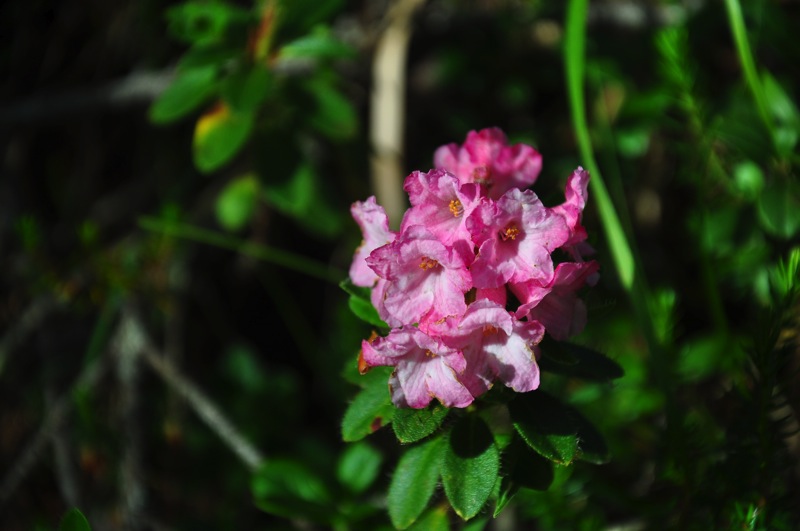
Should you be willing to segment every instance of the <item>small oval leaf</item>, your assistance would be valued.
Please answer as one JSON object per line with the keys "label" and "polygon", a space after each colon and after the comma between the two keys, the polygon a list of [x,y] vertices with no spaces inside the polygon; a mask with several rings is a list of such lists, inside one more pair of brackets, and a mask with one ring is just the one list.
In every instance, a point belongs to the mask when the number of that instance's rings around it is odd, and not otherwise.
{"label": "small oval leaf", "polygon": [[509,410],[514,428],[528,445],[540,454],[550,460],[562,464],[570,464],[576,457],[578,450],[578,442],[577,429],[563,404],[552,396],[538,390],[519,395],[516,399],[509,403]]}
{"label": "small oval leaf", "polygon": [[342,436],[344,441],[351,442],[357,441],[372,433],[390,422],[395,409],[391,402],[387,381],[375,379],[369,382],[368,386],[361,390],[346,410],[342,422]]}
{"label": "small oval leaf", "polygon": [[397,409],[392,420],[392,427],[398,439],[401,443],[412,443],[420,440],[428,436],[438,429],[444,420],[450,410],[437,402],[424,409]]}
{"label": "small oval leaf", "polygon": [[499,454],[491,432],[485,422],[475,415],[468,415],[460,420],[454,427],[450,435],[442,468],[442,479],[446,494],[456,513],[466,520],[475,516],[482,508],[491,494],[498,477],[500,463]]}
{"label": "small oval leaf", "polygon": [[388,510],[390,518],[394,526],[399,529],[405,529],[416,521],[425,509],[436,487],[438,480],[446,446],[446,442],[443,437],[435,437],[409,449],[400,459],[390,484],[387,497]]}

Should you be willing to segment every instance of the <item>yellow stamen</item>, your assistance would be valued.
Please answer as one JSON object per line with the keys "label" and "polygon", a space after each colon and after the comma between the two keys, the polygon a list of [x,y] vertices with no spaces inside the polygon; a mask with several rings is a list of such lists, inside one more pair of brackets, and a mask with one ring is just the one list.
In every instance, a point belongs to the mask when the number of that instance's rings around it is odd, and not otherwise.
{"label": "yellow stamen", "polygon": [[452,213],[454,217],[458,217],[462,214],[464,210],[461,202],[457,199],[454,199],[449,202],[449,209],[451,213]]}
{"label": "yellow stamen", "polygon": [[436,354],[429,350],[426,350],[425,352],[425,356],[428,357],[432,358],[436,357]]}
{"label": "yellow stamen", "polygon": [[422,257],[419,267],[424,270],[432,269],[433,268],[439,265],[438,261],[430,259],[431,258],[426,257]]}
{"label": "yellow stamen", "polygon": [[518,235],[520,234],[520,230],[514,225],[509,225],[505,230],[500,233],[500,236],[503,241],[507,241],[508,239],[515,240]]}

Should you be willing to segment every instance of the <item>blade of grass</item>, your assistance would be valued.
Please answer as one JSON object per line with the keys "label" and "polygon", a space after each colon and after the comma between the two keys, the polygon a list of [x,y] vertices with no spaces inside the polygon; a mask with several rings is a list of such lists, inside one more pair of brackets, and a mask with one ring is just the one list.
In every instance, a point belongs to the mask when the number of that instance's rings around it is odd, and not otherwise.
{"label": "blade of grass", "polygon": [[725,3],[729,21],[746,82],[754,98],[759,114],[770,132],[774,144],[775,134],[774,125],[770,114],[766,96],[760,77],[757,71],[747,35],[747,32],[739,0],[726,0]]}
{"label": "blade of grass", "polygon": [[635,272],[635,264],[631,249],[593,154],[586,115],[583,85],[584,69],[585,32],[588,0],[578,0],[569,2],[565,35],[565,55],[567,84],[574,128],[581,156],[591,176],[590,184],[619,278],[626,291],[630,292],[633,288]]}
{"label": "blade of grass", "polygon": [[218,232],[183,223],[169,222],[150,217],[140,217],[138,223],[142,229],[235,251],[248,256],[297,271],[321,280],[337,284],[345,277],[346,273],[334,269],[306,257],[290,252],[250,242]]}
{"label": "blade of grass", "polygon": [[568,6],[565,33],[565,59],[566,79],[573,124],[581,157],[591,175],[590,185],[620,281],[631,300],[634,312],[648,345],[650,372],[655,384],[664,396],[666,408],[666,427],[667,439],[675,455],[683,455],[680,433],[680,419],[672,396],[671,361],[667,356],[666,344],[671,340],[666,337],[663,343],[659,340],[654,326],[653,313],[657,305],[649,290],[645,278],[638,269],[633,249],[628,240],[594,158],[586,115],[584,95],[585,37],[588,7],[588,0],[571,0]]}

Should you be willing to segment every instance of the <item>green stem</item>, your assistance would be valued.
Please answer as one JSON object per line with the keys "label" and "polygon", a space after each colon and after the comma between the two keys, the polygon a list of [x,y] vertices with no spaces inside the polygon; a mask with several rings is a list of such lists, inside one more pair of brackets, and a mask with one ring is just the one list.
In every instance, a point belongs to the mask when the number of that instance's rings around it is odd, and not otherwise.
{"label": "green stem", "polygon": [[746,81],[755,101],[759,113],[774,141],[775,133],[773,122],[770,115],[765,92],[756,68],[755,63],[750,46],[739,0],[726,0],[725,3],[729,21]]}
{"label": "green stem", "polygon": [[168,222],[150,217],[141,217],[138,221],[139,226],[146,230],[232,250],[248,256],[294,270],[318,279],[338,285],[339,281],[347,275],[343,272],[338,271],[301,255],[263,245],[256,244],[225,234],[184,223]]}
{"label": "green stem", "polygon": [[572,0],[568,6],[565,40],[566,77],[573,123],[581,156],[591,176],[590,185],[621,283],[628,293],[634,288],[635,266],[631,249],[593,155],[586,115],[583,84],[584,68],[585,32],[588,0]]}
{"label": "green stem", "polygon": [[573,123],[581,155],[591,175],[590,185],[621,284],[629,296],[635,314],[649,347],[651,375],[665,399],[668,437],[670,445],[676,453],[681,453],[679,433],[680,419],[672,399],[671,362],[655,330],[652,316],[653,304],[645,278],[637,269],[637,264],[632,250],[594,158],[586,116],[583,79],[585,55],[585,33],[588,5],[588,0],[570,0],[567,12],[565,35],[565,56],[566,78]]}

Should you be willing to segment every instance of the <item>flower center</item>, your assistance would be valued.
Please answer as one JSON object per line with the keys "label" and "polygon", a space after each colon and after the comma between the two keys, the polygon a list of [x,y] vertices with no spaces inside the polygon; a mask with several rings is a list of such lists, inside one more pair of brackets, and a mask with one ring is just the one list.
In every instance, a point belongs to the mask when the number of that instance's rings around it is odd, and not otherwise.
{"label": "flower center", "polygon": [[484,166],[478,166],[473,169],[472,176],[473,181],[487,188],[491,188],[492,184],[492,175],[491,171],[488,167]]}
{"label": "flower center", "polygon": [[422,257],[419,266],[420,269],[427,270],[434,268],[439,265],[438,261],[431,259],[427,257]]}
{"label": "flower center", "polygon": [[452,213],[454,217],[458,217],[462,214],[464,210],[461,202],[457,199],[454,199],[449,202],[449,209],[451,213]]}
{"label": "flower center", "polygon": [[503,241],[511,240],[515,240],[520,233],[520,231],[515,224],[511,224],[502,231],[500,232],[500,236]]}
{"label": "flower center", "polygon": [[426,350],[425,353],[425,355],[426,357],[435,358],[437,355],[430,350]]}
{"label": "flower center", "polygon": [[485,325],[483,329],[482,333],[484,337],[495,334],[498,332],[498,328],[495,327],[491,325]]}

